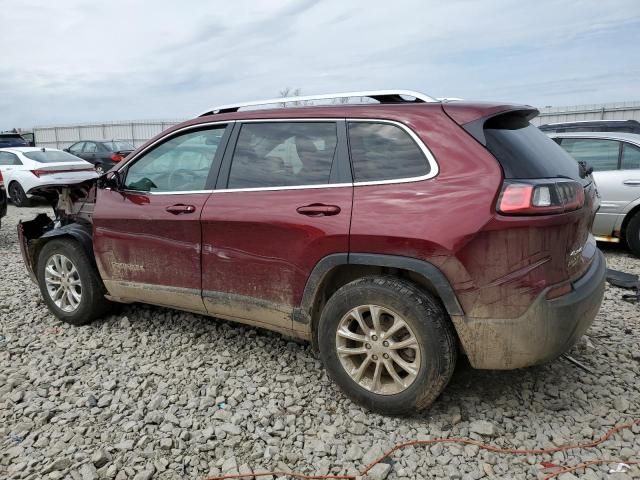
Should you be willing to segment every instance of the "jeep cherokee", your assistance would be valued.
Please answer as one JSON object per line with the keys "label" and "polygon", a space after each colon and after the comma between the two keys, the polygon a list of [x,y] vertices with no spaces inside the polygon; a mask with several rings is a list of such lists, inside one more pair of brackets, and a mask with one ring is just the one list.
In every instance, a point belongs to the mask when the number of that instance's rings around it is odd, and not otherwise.
{"label": "jeep cherokee", "polygon": [[[139,148],[99,180],[38,189],[53,202],[56,219],[43,215],[18,226],[24,261],[51,311],[63,321],[81,325],[107,313],[112,302],[140,302],[175,308],[263,327],[312,341],[332,379],[356,402],[381,413],[402,414],[428,407],[450,380],[459,351],[466,355],[473,367],[481,369],[512,369],[550,361],[566,351],[584,334],[598,312],[604,291],[605,261],[589,231],[599,204],[592,177],[560,147],[529,122],[538,112],[530,106],[442,101],[411,91],[372,91],[275,100],[219,107],[165,131]],[[368,103],[262,109],[261,105],[364,97]]]}

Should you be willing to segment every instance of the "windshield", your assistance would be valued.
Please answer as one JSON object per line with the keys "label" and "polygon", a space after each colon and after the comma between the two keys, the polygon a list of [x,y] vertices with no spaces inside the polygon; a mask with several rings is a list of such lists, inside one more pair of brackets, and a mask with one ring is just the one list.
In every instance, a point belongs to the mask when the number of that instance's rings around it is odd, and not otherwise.
{"label": "windshield", "polygon": [[130,143],[122,141],[111,141],[109,142],[104,142],[104,144],[109,150],[114,152],[125,151],[130,151],[134,150],[134,147]]}
{"label": "windshield", "polygon": [[57,150],[40,150],[34,151],[24,152],[24,156],[32,160],[42,163],[71,162],[82,162],[81,159],[69,153],[63,151]]}

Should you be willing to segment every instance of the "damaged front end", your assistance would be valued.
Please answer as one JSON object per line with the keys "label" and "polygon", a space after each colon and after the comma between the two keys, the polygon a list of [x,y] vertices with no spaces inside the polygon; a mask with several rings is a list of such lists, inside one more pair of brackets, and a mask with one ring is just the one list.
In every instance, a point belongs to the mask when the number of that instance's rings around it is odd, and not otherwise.
{"label": "damaged front end", "polygon": [[52,238],[65,236],[70,237],[79,242],[82,247],[88,250],[89,258],[93,259],[92,246],[92,218],[95,202],[97,183],[97,179],[93,178],[72,184],[41,186],[31,189],[28,193],[40,196],[47,200],[54,210],[54,219],[43,213],[37,215],[33,220],[19,223],[17,229],[22,256],[26,267],[32,280],[37,283],[36,271],[38,255],[43,245]]}

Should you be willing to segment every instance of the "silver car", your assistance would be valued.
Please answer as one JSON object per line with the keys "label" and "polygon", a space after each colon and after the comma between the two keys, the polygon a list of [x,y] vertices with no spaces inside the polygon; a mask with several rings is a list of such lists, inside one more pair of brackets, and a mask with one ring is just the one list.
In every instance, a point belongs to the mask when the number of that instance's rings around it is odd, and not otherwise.
{"label": "silver car", "polygon": [[596,216],[593,227],[593,233],[598,240],[613,242],[625,241],[632,252],[640,258],[640,134],[609,132],[586,132],[584,133],[550,133],[549,136],[553,139],[579,162],[585,162],[587,166],[593,168],[593,173],[601,199],[601,206]]}

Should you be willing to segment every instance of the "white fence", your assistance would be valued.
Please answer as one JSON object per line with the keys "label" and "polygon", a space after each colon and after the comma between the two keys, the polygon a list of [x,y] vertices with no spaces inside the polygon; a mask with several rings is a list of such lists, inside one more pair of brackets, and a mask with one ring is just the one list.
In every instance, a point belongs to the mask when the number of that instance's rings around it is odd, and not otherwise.
{"label": "white fence", "polygon": [[34,127],[35,142],[37,146],[63,149],[80,140],[125,140],[137,147],[166,129],[181,122],[182,120],[169,120],[165,121],[139,121],[90,124],[40,127]]}
{"label": "white fence", "polygon": [[640,101],[591,105],[584,105],[557,107],[547,107],[539,108],[541,114],[532,121],[535,125],[540,125],[549,123],[578,121],[585,120],[636,120],[640,121]]}

